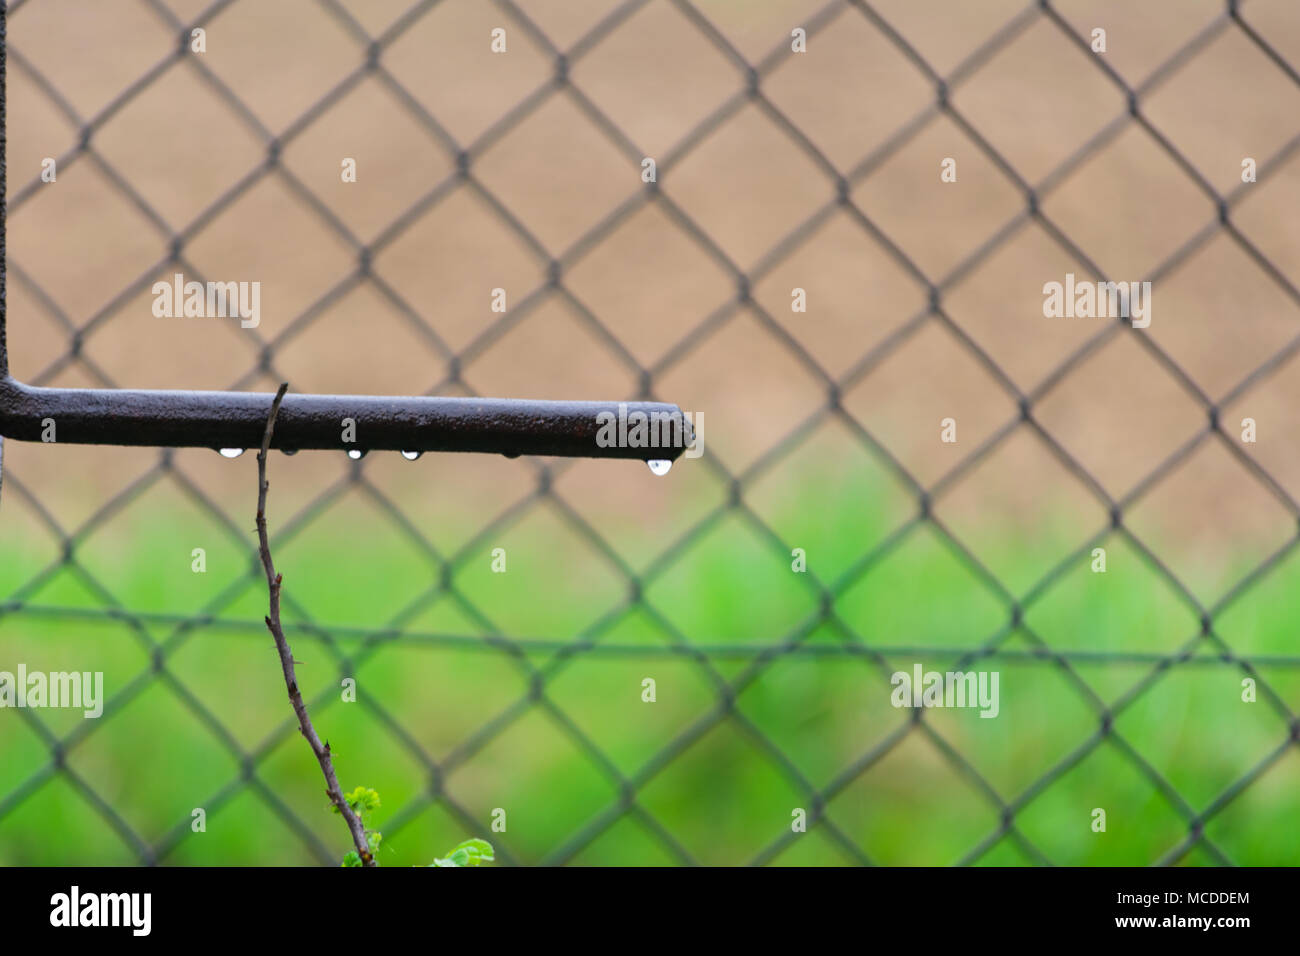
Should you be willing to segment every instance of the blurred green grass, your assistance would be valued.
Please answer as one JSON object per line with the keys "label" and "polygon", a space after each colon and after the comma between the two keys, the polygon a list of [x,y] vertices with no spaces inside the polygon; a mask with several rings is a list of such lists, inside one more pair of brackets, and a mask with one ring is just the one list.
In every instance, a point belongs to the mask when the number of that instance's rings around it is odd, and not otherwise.
{"label": "blurred green grass", "polygon": [[[1203,812],[1287,740],[1287,724],[1266,699],[1242,703],[1240,668],[1213,660],[1204,640],[1194,660],[1157,671],[1155,661],[1196,638],[1200,621],[1122,537],[1107,537],[1108,572],[1092,574],[1086,552],[1025,610],[1024,621],[998,643],[1008,653],[964,665],[1001,673],[1001,715],[989,721],[973,710],[930,710],[923,728],[889,705],[890,670],[943,669],[1008,626],[1007,606],[928,523],[913,527],[838,595],[832,620],[819,621],[820,593],[811,576],[792,573],[789,555],[741,512],[727,511],[644,588],[644,604],[628,603],[625,580],[579,536],[558,534],[554,511],[508,528],[458,562],[453,595],[440,591],[437,566],[399,533],[344,509],[275,547],[287,594],[286,622],[319,732],[332,743],[342,784],[377,788],[385,865],[425,864],[505,809],[507,832],[487,834],[516,863],[564,858],[580,864],[670,864],[679,860],[638,813],[618,816],[619,778],[648,773],[635,803],[701,863],[746,863],[789,832],[792,810],[813,805],[799,778],[831,791],[826,810],[841,834],[877,864],[947,864],[964,860],[1005,866],[1037,862],[1037,853],[1000,829],[1000,810],[987,788],[1016,805],[1015,832],[1054,864],[1141,864],[1158,860],[1187,837],[1187,814]],[[0,668],[103,670],[109,697],[129,692],[96,723],[66,711],[0,712],[0,863],[131,864],[138,858],[81,787],[83,781],[148,844],[168,846],[164,864],[308,864],[317,862],[296,826],[342,856],[347,836],[325,801],[316,764],[295,732],[270,639],[261,626],[266,591],[252,571],[252,531],[243,545],[199,513],[138,511],[97,533],[15,613],[0,615]],[[830,585],[910,518],[889,503],[891,493],[844,477],[775,497],[766,517],[786,541],[807,548],[810,570]],[[1292,746],[1206,823],[1205,834],[1234,863],[1300,862],[1300,753]],[[1216,633],[1240,655],[1295,655],[1300,599],[1300,559],[1291,556],[1214,621]],[[1025,554],[1066,556],[1083,543],[1067,518],[983,537],[976,553],[1006,581],[1032,583],[1048,570]],[[0,593],[11,595],[50,561],[50,542],[11,529],[0,552]],[[777,864],[839,864],[853,861],[826,828],[814,826],[773,856]],[[1300,707],[1300,667],[1262,663],[1255,672],[1293,711]],[[718,708],[718,684],[744,678],[731,715],[705,724],[681,753],[663,749]],[[1150,678],[1150,685],[1114,718],[1116,735],[1092,747],[1101,711]],[[106,599],[80,570],[83,565],[123,608],[147,614],[135,624],[94,614]],[[222,595],[232,599],[217,623],[177,628]],[[51,770],[47,735],[71,735],[64,773]],[[759,651],[779,647],[797,633],[803,649],[774,655],[750,675]],[[603,813],[618,819],[593,839],[570,842]],[[356,673],[358,702],[340,701],[340,674]],[[883,649],[884,663],[842,648],[861,642]],[[1039,639],[1069,663],[1028,658]],[[508,572],[491,573],[491,548],[507,548]],[[207,573],[192,573],[190,549],[206,546]],[[255,779],[247,781],[233,746],[255,757]],[[151,676],[151,641],[167,648],[161,672]],[[193,808],[206,808],[206,833],[189,831]],[[452,766],[436,782],[421,753]],[[1107,810],[1107,832],[1091,832],[1094,807]],[[1181,862],[1215,863],[1215,856],[1197,846]],[[845,772],[897,736],[859,775]],[[580,636],[595,647],[565,654],[558,648]],[[657,702],[641,701],[644,678],[656,680]],[[546,674],[543,696],[529,699],[535,671]],[[679,652],[684,643],[710,651],[706,662]],[[372,634],[392,624],[410,632],[400,639]],[[435,781],[460,810],[435,797]]]}

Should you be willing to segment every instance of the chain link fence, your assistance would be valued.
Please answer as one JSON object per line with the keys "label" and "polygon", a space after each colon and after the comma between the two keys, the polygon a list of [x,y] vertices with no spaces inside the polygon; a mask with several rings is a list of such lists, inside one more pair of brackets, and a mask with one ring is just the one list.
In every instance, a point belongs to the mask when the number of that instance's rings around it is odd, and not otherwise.
{"label": "chain link fence", "polygon": [[[1159,38],[1126,59],[1119,32],[1109,35],[1114,54],[1096,52],[1090,18],[1104,26],[1111,8],[1033,1],[976,30],[951,29],[943,54],[922,37],[920,14],[865,1],[743,11],[743,5],[700,0],[602,2],[564,13],[524,0],[492,0],[463,15],[470,26],[453,40],[488,50],[493,35],[479,28],[483,16],[504,30],[506,56],[545,62],[544,76],[514,79],[475,107],[476,130],[447,93],[445,120],[424,88],[389,63],[405,39],[445,6],[426,0],[399,11],[321,0],[292,10],[302,25],[302,44],[327,27],[347,37],[347,59],[333,58],[328,83],[307,91],[317,74],[278,74],[285,93],[274,117],[193,49],[195,27],[213,50],[244,34],[221,29],[250,0],[218,0],[205,8],[162,0],[112,4],[116,16],[145,14],[175,47],[86,111],[65,93],[58,65],[28,54],[41,40],[35,19],[43,0],[8,3],[10,256],[5,260],[11,306],[18,294],[56,327],[62,347],[19,376],[33,384],[139,385],[119,380],[89,345],[163,274],[210,278],[192,251],[237,203],[266,180],[276,180],[312,219],[314,237],[337,252],[318,268],[334,271],[320,292],[304,301],[282,327],[240,330],[246,371],[228,384],[235,390],[288,378],[302,389],[291,359],[315,324],[342,300],[366,288],[374,307],[398,318],[411,349],[433,356],[446,372],[424,394],[488,394],[474,383],[492,350],[558,301],[583,331],[590,361],[632,381],[622,394],[578,394],[574,398],[678,401],[685,409],[695,396],[674,388],[674,371],[744,316],[744,342],[761,340],[784,355],[782,371],[754,370],[755,396],[776,378],[797,376],[817,394],[788,421],[764,418],[744,449],[705,428],[712,450],[659,482],[679,481],[686,469],[713,495],[666,543],[633,556],[623,526],[588,516],[563,488],[573,462],[521,459],[529,484],[455,549],[372,478],[376,454],[352,463],[288,517],[275,517],[285,458],[272,461],[271,530],[281,544],[304,534],[340,497],[359,489],[426,565],[435,586],[380,624],[345,626],[296,603],[293,561],[286,561],[286,610],[295,636],[331,654],[344,677],[399,644],[471,647],[517,667],[526,690],[437,757],[383,700],[360,694],[378,734],[415,763],[428,785],[406,804],[390,809],[385,841],[397,841],[434,805],[469,833],[489,836],[505,862],[568,863],[625,821],[636,823],[670,862],[775,862],[805,836],[775,818],[744,859],[717,861],[648,806],[643,791],[718,727],[729,726],[796,798],[831,859],[852,863],[882,862],[852,826],[837,821],[836,801],[907,742],[921,738],[997,823],[955,857],[917,861],[952,864],[992,860],[995,846],[1035,863],[1075,863],[1044,847],[1020,823],[1023,813],[1100,749],[1109,747],[1178,819],[1183,835],[1143,863],[1254,861],[1234,858],[1207,832],[1214,820],[1293,757],[1300,730],[1289,669],[1300,663],[1294,652],[1247,653],[1218,625],[1286,564],[1295,547],[1299,517],[1289,459],[1274,464],[1238,438],[1235,412],[1278,377],[1300,349],[1296,312],[1280,319],[1284,334],[1228,381],[1203,375],[1204,353],[1160,339],[1159,327],[1178,328],[1174,309],[1158,308],[1149,330],[1126,321],[1076,321],[1069,349],[1040,362],[1038,375],[1002,356],[984,324],[977,329],[951,303],[982,270],[1031,230],[1047,235],[1068,268],[1101,281],[1151,281],[1160,305],[1163,287],[1224,240],[1256,269],[1245,282],[1300,307],[1288,249],[1254,240],[1237,212],[1273,180],[1292,181],[1300,135],[1282,98],[1267,123],[1282,138],[1254,158],[1255,178],[1232,184],[1217,168],[1205,169],[1203,142],[1187,152],[1147,108],[1219,43],[1268,74],[1291,96],[1300,89],[1288,52],[1297,48],[1253,2],[1156,13]],[[131,679],[111,688],[103,718],[62,731],[32,709],[5,718],[22,722],[48,758],[0,789],[0,825],[57,778],[145,865],[170,861],[193,833],[188,815],[146,834],[71,760],[140,695],[163,687],[207,730],[239,772],[212,792],[194,795],[210,812],[251,794],[322,864],[338,860],[320,828],[267,778],[266,763],[294,725],[286,718],[254,748],[229,729],[230,713],[206,701],[172,670],[174,653],[215,626],[261,632],[248,511],[235,511],[189,476],[186,462],[170,449],[81,520],[69,525],[46,507],[45,474],[69,451],[9,444],[4,511],[28,514],[31,531],[56,543],[56,560],[30,569],[3,599],[3,622],[10,634],[41,619],[69,629],[94,619],[125,625],[149,662]],[[942,721],[918,707],[831,772],[819,773],[738,702],[775,664],[808,656],[842,669],[861,668],[887,696],[888,674],[924,656],[957,670],[995,662],[1026,667],[1047,694],[1083,702],[1076,740],[1027,783],[994,781]],[[755,547],[788,564],[801,541],[790,539],[756,490],[830,423],[846,438],[833,449],[828,468],[865,454],[907,500],[902,519],[831,575],[815,559],[795,579],[811,609],[776,641],[719,642],[654,599],[656,585],[726,521],[739,522]],[[26,220],[48,233],[65,227],[40,212],[40,197],[52,186],[16,157],[13,119],[21,96],[57,119],[73,144],[52,159],[70,182],[80,166],[134,209],[163,251],[91,308],[72,308],[23,255],[40,255],[38,233],[14,233]],[[114,515],[148,499],[165,476],[184,486],[220,532],[249,554],[248,572],[188,614],[129,606],[79,556]],[[1206,801],[1147,758],[1117,724],[1174,672],[1206,665],[1256,682],[1272,739]],[[614,794],[563,839],[541,848],[490,831],[491,820],[456,797],[457,773],[526,715],[541,712]],[[460,585],[460,571],[507,530],[546,506],[566,531],[586,543],[616,580],[616,600],[593,599],[572,633],[541,639],[495,623],[492,605]],[[441,303],[415,296],[385,276],[382,262],[404,235],[454,196],[469,194],[543,279],[472,329],[447,328]],[[990,557],[943,505],[1009,446],[1027,439],[1084,492],[1102,519],[1064,551],[1035,562],[1033,577],[1003,573],[1002,557]],[[201,87],[254,144],[245,172],[224,184],[211,202],[153,195],[101,145],[133,102],[174,84]],[[1129,515],[1172,485],[1211,446],[1238,467],[1220,503],[1250,482],[1270,499],[1261,523],[1272,543],[1213,597],[1185,578],[1178,557],[1132,526]],[[1196,622],[1171,648],[1067,649],[1038,629],[1032,611],[1065,578],[1094,560],[1095,548],[1115,542]],[[553,682],[578,660],[688,661],[712,702],[630,769],[568,711]],[[1157,399],[1186,425],[1153,467],[1116,479],[1116,462],[1137,460],[1124,452],[1085,464],[1094,445],[1062,438],[1043,410],[1107,348],[1132,348],[1175,385]],[[385,208],[367,207],[364,229],[285,159],[362,84],[377,84],[389,108],[418,129],[424,151],[400,157],[395,167],[423,170],[413,181],[393,171]],[[886,628],[865,631],[857,613],[846,613],[844,602],[863,580],[879,575],[916,536],[928,533],[994,604],[1000,623],[950,646],[932,646]],[[857,398],[870,382],[889,378],[911,345],[936,331],[983,375],[978,414],[991,416],[977,441],[958,443],[956,458],[917,458],[912,440]],[[887,331],[864,348],[832,327],[827,348],[778,313],[789,262],[849,222],[866,252],[855,252],[862,269],[888,268],[921,293],[905,312],[862,297],[854,314],[884,312]],[[731,286],[712,299],[669,270],[658,278],[690,321],[621,315],[618,296],[591,305],[570,279],[637,216],[652,208]],[[1163,180],[1191,193],[1164,207],[1163,187],[1135,187],[1151,194],[1152,210],[1113,207],[1098,215],[1133,228],[1151,216],[1173,223],[1181,235],[1139,276],[1116,269],[1096,225],[1077,226],[1054,215],[1054,198],[1134,142],[1173,165]],[[501,180],[493,149],[560,106],[612,152],[633,185],[597,215],[567,219],[547,206],[547,159],[524,152],[537,184],[521,194],[522,184]],[[692,158],[722,143],[736,124],[756,124],[798,157],[797,218],[777,229],[755,229],[717,212],[731,201],[725,182],[704,188],[690,180]],[[854,153],[854,120],[812,97],[771,93],[801,58],[811,62],[838,43],[890,50],[910,76],[873,116],[901,114],[908,82],[926,89],[921,109],[867,125],[871,148]],[[634,129],[622,123],[603,82],[601,94],[584,91],[584,64],[614,45],[622,71],[640,76],[654,61],[654,23],[644,17],[673,17],[675,43],[712,50],[709,72],[680,66],[686,93]],[[1025,158],[1005,119],[970,87],[1001,64],[1050,41],[1053,70],[1099,85],[1098,101],[1119,106],[1063,125],[1048,87],[1031,88],[1020,79],[1021,134],[1051,145]],[[422,631],[412,620],[433,599],[449,599],[481,631],[474,636]],[[994,288],[992,314],[1038,311],[1041,284],[1067,271],[1032,273],[1020,289]],[[958,228],[943,189],[1010,196],[994,215],[980,205],[977,231]],[[940,126],[962,137],[955,184],[942,183],[942,153],[908,152]],[[92,607],[40,597],[48,582],[70,571],[93,597]],[[655,621],[663,641],[606,640],[635,615]],[[598,149],[548,117],[561,157]],[[725,154],[738,181],[769,141],[744,139],[745,149]],[[8,339],[18,353],[33,317],[15,307]],[[907,426],[938,444],[939,419],[919,416]],[[332,684],[308,702],[337,722]],[[942,582],[919,583],[928,600],[944,602]],[[1141,169],[1123,163],[1112,179],[1141,181]],[[941,5],[926,15],[941,26],[958,15]],[[1236,316],[1215,314],[1208,322],[1236,332]],[[655,181],[638,183],[646,158],[654,159]],[[355,775],[346,752],[337,758],[345,783]],[[1123,687],[1096,676],[1122,667]],[[673,110],[694,117],[679,135]],[[653,100],[656,81],[645,80],[638,96]],[[700,816],[727,812],[724,796]],[[965,18],[989,20],[996,3]]]}

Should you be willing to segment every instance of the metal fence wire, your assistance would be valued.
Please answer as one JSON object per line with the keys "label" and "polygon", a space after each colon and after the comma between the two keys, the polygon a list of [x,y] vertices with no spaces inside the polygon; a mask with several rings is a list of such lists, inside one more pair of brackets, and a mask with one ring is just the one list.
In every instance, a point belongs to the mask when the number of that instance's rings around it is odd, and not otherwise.
{"label": "metal fence wire", "polygon": [[[1240,201],[1281,169],[1300,147],[1300,134],[1258,161],[1257,180],[1223,192],[1148,116],[1143,106],[1215,41],[1233,33],[1291,85],[1300,88],[1300,73],[1251,17],[1252,4],[1232,0],[1137,80],[1091,50],[1091,39],[1050,0],[1028,3],[944,73],[880,9],[866,0],[832,0],[772,37],[769,54],[747,56],[699,0],[665,0],[730,66],[734,88],[670,149],[657,156],[657,177],[561,249],[544,242],[477,173],[481,156],[554,99],[564,98],[636,169],[649,153],[583,90],[574,70],[653,1],[614,2],[573,43],[556,40],[522,1],[492,0],[488,5],[519,41],[545,53],[554,70],[470,142],[461,141],[385,63],[389,49],[441,4],[420,0],[375,35],[343,0],[319,0],[314,14],[335,21],[354,41],[354,65],[346,76],[281,129],[272,129],[190,48],[193,27],[210,27],[244,0],[219,0],[186,19],[164,0],[139,4],[177,37],[177,48],[123,88],[93,116],[82,116],[60,91],[61,79],[26,56],[21,42],[6,45],[10,95],[19,75],[80,133],[57,169],[92,163],[131,206],[142,211],[168,246],[165,256],[83,320],[67,316],[10,250],[7,282],[45,304],[66,332],[66,350],[30,381],[39,387],[73,366],[107,389],[118,385],[83,349],[85,338],[143,290],[162,266],[200,275],[186,251],[256,181],[276,177],[353,253],[351,270],[291,322],[302,331],[358,284],[371,283],[447,363],[450,373],[427,394],[469,388],[464,377],[487,349],[553,296],[569,299],[603,349],[638,376],[640,400],[675,400],[660,392],[664,376],[743,309],[823,390],[821,405],[741,470],[708,453],[694,464],[725,490],[724,499],[640,569],[566,503],[554,483],[568,463],[532,459],[535,484],[458,553],[443,555],[392,500],[385,508],[429,557],[438,592],[490,620],[458,586],[455,571],[466,555],[546,502],[601,553],[628,588],[625,601],[592,611],[592,624],[569,640],[532,642],[496,633],[480,642],[524,669],[529,690],[438,760],[378,700],[365,699],[379,726],[428,772],[427,793],[388,814],[383,830],[390,841],[434,803],[497,844],[504,862],[567,863],[622,820],[632,819],[678,863],[696,863],[700,854],[643,805],[641,790],[719,724],[730,722],[801,797],[810,823],[850,863],[876,862],[827,808],[833,800],[909,738],[920,734],[994,811],[997,826],[951,863],[977,863],[1006,839],[1034,863],[1057,863],[1018,827],[1018,816],[1104,743],[1112,746],[1181,818],[1186,835],[1149,863],[1236,862],[1206,834],[1206,825],[1285,759],[1300,738],[1300,720],[1256,666],[1218,633],[1217,621],[1294,552],[1300,505],[1219,417],[1224,409],[1268,379],[1300,350],[1300,330],[1226,390],[1208,390],[1155,340],[1125,319],[1099,323],[1029,392],[949,312],[948,293],[1032,224],[1046,232],[1083,275],[1115,280],[1049,212],[1047,200],[1093,159],[1136,131],[1172,161],[1205,208],[1198,226],[1145,278],[1158,285],[1215,239],[1228,238],[1292,304],[1300,304],[1300,290],[1233,218]],[[883,669],[935,650],[861,634],[839,611],[845,591],[880,568],[922,527],[938,536],[1002,609],[1003,624],[948,659],[958,671],[983,660],[1018,660],[1053,672],[1093,713],[1076,747],[1018,792],[1001,792],[922,709],[820,785],[737,705],[737,698],[777,661],[802,654],[831,655],[850,668],[867,661]],[[725,518],[738,518],[787,563],[792,549],[752,500],[752,489],[829,419],[842,423],[871,458],[910,490],[914,514],[835,579],[821,579],[813,566],[800,581],[813,592],[818,609],[777,643],[749,648],[743,665],[724,675],[717,660],[737,651],[693,642],[652,605],[646,590]],[[11,467],[3,475],[7,508],[28,507],[60,545],[60,558],[11,592],[0,607],[5,619],[98,617],[126,623],[146,646],[152,664],[109,696],[104,716],[60,735],[32,709],[20,716],[48,749],[48,763],[0,795],[0,822],[15,813],[53,777],[68,782],[143,864],[163,863],[190,834],[190,819],[180,819],[158,840],[146,838],[67,759],[138,696],[160,683],[205,725],[242,770],[202,804],[213,809],[251,791],[325,864],[337,863],[340,843],[331,847],[263,778],[262,761],[295,730],[288,718],[262,746],[249,750],[168,667],[173,650],[211,625],[250,585],[234,586],[191,615],[170,615],[125,608],[77,557],[99,527],[180,466],[164,447],[153,470],[109,500],[77,528],[65,528],[41,504],[42,492]],[[411,306],[372,271],[372,263],[405,228],[461,187],[474,191],[505,228],[549,265],[545,282],[491,321],[462,349],[448,345],[425,309]],[[756,299],[755,286],[814,238],[832,216],[843,214],[929,293],[925,305],[839,374],[829,370]],[[371,243],[363,242],[282,160],[285,150],[361,82],[375,78],[454,166],[443,182],[411,200]],[[1031,434],[1102,505],[1109,519],[1026,588],[1012,587],[937,514],[934,507],[1015,435]],[[1123,495],[1112,494],[1039,420],[1038,407],[1098,349],[1127,336],[1171,376],[1202,426]],[[262,160],[191,221],[166,220],[96,145],[125,107],[179,70],[192,71],[262,146]],[[714,704],[633,773],[624,773],[548,693],[548,683],[572,661],[602,652],[601,637],[638,610],[651,614],[673,635],[669,643],[640,651],[692,662],[712,687]],[[935,482],[922,482],[848,405],[845,393],[875,374],[912,338],[935,325],[949,333],[1004,391],[1015,411]],[[565,283],[570,269],[640,209],[655,205],[732,278],[735,293],[647,364],[620,338],[617,322],[578,303]],[[1202,446],[1218,443],[1277,500],[1288,540],[1207,604],[1125,521],[1132,509],[1187,464]],[[1013,43],[1045,25],[1077,48],[1127,105],[1041,176],[1025,176],[960,108],[958,92]],[[1120,734],[1115,720],[1181,665],[1209,663],[1257,680],[1261,705],[1276,714],[1275,746],[1208,803],[1195,804]],[[793,55],[789,27],[803,28],[810,46],[863,23],[900,53],[933,90],[929,103],[852,164],[837,163],[766,90],[770,75]],[[861,207],[854,193],[941,119],[954,124],[1018,197],[1016,211],[942,274],[927,269]],[[458,769],[533,708],[542,710],[609,781],[617,797],[541,857],[523,852],[458,801],[451,791]],[[673,173],[701,146],[751,106],[816,168],[823,199],[750,266],[741,266],[673,190]],[[1025,611],[1102,542],[1126,541],[1201,623],[1173,653],[1058,651],[1026,621]],[[293,632],[322,640],[347,676],[379,650],[406,637],[403,617],[371,629],[333,627],[302,610]],[[53,576],[71,566],[103,604],[96,610],[50,606],[30,599]],[[1142,676],[1109,703],[1080,672],[1080,663],[1142,665]],[[373,458],[353,461],[349,477],[282,525],[281,534],[307,527],[352,486],[365,486]],[[251,328],[259,354],[236,390],[281,374],[277,364],[288,346]],[[12,229],[44,184],[10,162],[7,216]],[[801,835],[777,822],[749,863],[775,862]],[[42,0],[13,0],[7,10],[9,36]],[[249,518],[208,503],[223,527],[245,532]],[[346,632],[364,639],[348,653],[332,638]],[[308,704],[315,710],[338,700],[332,686]],[[1267,657],[1279,669],[1300,664],[1297,654]],[[13,316],[11,344],[23,337],[25,316]],[[168,639],[155,641],[149,626],[170,627]],[[828,628],[836,643],[810,641]]]}

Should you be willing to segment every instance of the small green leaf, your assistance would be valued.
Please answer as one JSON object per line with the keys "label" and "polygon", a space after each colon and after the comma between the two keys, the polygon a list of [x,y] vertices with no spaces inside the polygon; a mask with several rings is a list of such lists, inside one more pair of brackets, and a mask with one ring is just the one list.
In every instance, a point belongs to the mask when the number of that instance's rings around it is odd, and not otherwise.
{"label": "small green leaf", "polygon": [[491,844],[484,840],[476,838],[472,838],[461,843],[448,852],[447,858],[436,858],[432,866],[440,866],[459,867],[478,866],[485,862],[492,862],[496,859]]}
{"label": "small green leaf", "polygon": [[473,855],[480,857],[484,861],[494,861],[494,853],[493,848],[488,841],[478,838],[471,838],[458,845],[455,849],[458,850],[464,848]]}
{"label": "small green leaf", "polygon": [[[358,787],[344,796],[345,800],[355,813],[361,816],[378,808],[382,804],[379,795],[373,788],[363,787]],[[338,813],[340,809],[336,806],[332,806],[333,812]]]}

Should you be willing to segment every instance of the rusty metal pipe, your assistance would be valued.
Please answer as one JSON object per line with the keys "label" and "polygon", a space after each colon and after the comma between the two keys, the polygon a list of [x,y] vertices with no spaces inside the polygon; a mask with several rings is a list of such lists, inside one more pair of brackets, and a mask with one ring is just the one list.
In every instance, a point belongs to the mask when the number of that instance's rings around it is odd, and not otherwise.
{"label": "rusty metal pipe", "polygon": [[[651,402],[545,401],[462,397],[414,397],[298,394],[288,393],[278,415],[272,446],[281,449],[344,449],[487,453],[674,461],[691,441],[691,428],[677,405]],[[36,388],[7,377],[0,381],[0,435],[13,439],[40,442],[45,421],[54,421],[57,443],[174,447],[247,448],[259,446],[273,395],[269,393],[169,390]],[[640,448],[597,442],[603,422],[621,415],[636,421],[640,414],[657,426],[648,430],[658,443]],[[356,442],[350,445],[342,440],[345,418],[354,422]]]}

